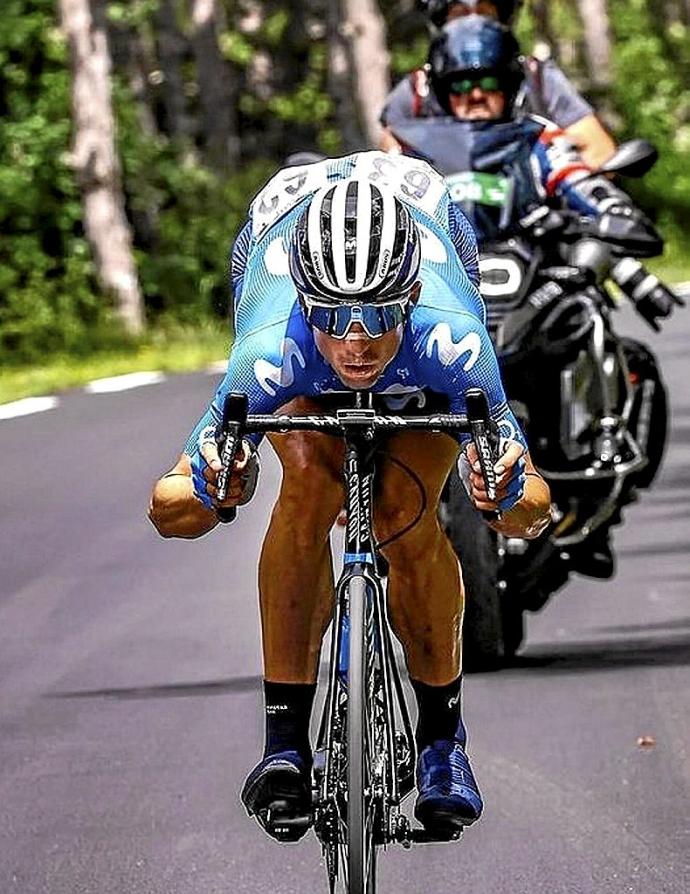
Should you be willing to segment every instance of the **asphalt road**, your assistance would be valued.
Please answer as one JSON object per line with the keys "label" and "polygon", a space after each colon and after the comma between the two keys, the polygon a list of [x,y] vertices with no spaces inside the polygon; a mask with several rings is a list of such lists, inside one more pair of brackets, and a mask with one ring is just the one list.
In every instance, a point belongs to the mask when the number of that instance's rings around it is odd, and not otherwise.
{"label": "asphalt road", "polygon": [[[274,462],[265,462],[260,496],[242,513],[241,521],[194,543],[159,540],[144,517],[151,482],[173,459],[215,382],[197,374],[118,394],[67,393],[54,411],[0,422],[0,446],[4,461],[0,514],[0,894],[220,894],[317,892],[326,890],[316,841],[283,848],[266,839],[240,808],[237,791],[261,748],[260,658],[255,584],[257,554],[278,478]],[[613,582],[574,581],[529,623],[524,659],[516,668],[467,679],[466,710],[474,761],[487,803],[485,818],[457,844],[392,850],[381,860],[381,891],[492,894],[686,893],[690,888],[690,573],[688,561],[690,502],[690,312],[684,311],[651,344],[660,352],[674,403],[672,443],[658,485],[626,513],[626,524],[616,535],[620,570]],[[635,322],[622,328],[648,335]],[[647,735],[655,743],[643,748],[637,740]]]}

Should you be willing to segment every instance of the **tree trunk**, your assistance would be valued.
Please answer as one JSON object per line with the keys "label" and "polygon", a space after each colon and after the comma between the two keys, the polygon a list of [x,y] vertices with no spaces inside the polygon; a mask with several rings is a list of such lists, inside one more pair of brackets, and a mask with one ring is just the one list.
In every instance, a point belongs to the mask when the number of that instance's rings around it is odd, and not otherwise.
{"label": "tree trunk", "polygon": [[344,0],[343,8],[345,12],[344,33],[350,44],[354,66],[354,82],[358,108],[366,138],[371,145],[377,146],[381,135],[381,127],[379,117],[390,89],[390,74],[385,23],[378,4],[375,0]]}
{"label": "tree trunk", "polygon": [[185,85],[182,69],[188,50],[187,42],[176,22],[175,6],[172,0],[159,0],[159,4],[154,16],[157,50],[161,76],[161,97],[164,114],[164,129],[171,138],[192,138],[195,134],[194,122],[187,110]]}
{"label": "tree trunk", "polygon": [[551,52],[556,52],[558,48],[556,37],[553,30],[550,12],[549,0],[533,0],[531,6],[531,10],[535,25],[536,35],[550,48]]}
{"label": "tree trunk", "polygon": [[221,53],[218,41],[220,11],[216,0],[191,0],[192,42],[196,64],[202,114],[202,130],[208,160],[217,170],[225,170],[234,166],[239,158],[239,139],[235,127],[236,105],[231,86],[227,65]]}
{"label": "tree trunk", "polygon": [[606,4],[606,0],[578,0],[578,8],[584,31],[584,40],[587,63],[592,83],[595,87],[607,87],[611,82],[610,62],[611,58],[611,45],[610,26]]}
{"label": "tree trunk", "polygon": [[357,108],[354,98],[354,81],[352,55],[349,44],[344,35],[343,0],[327,0],[325,13],[326,17],[328,49],[328,92],[334,104],[335,118],[342,140],[343,151],[352,152],[361,149],[365,141],[359,124]]}
{"label": "tree trunk", "polygon": [[93,252],[98,277],[107,291],[113,293],[117,311],[127,331],[135,335],[142,330],[144,321],[143,302],[132,251],[130,228],[124,210],[119,161],[115,145],[115,126],[111,99],[110,78],[111,64],[105,28],[105,11],[102,0],[60,0],[62,23],[69,42],[72,68],[72,104],[74,124],[74,141],[71,159],[82,194],[85,231]]}

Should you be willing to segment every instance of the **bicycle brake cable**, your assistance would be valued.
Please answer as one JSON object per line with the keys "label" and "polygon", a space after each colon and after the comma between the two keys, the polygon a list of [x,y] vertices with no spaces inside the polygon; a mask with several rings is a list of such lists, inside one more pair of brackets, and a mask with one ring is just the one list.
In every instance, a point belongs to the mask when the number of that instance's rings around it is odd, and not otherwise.
{"label": "bicycle brake cable", "polygon": [[421,507],[415,518],[407,525],[398,532],[382,542],[375,542],[376,549],[380,550],[399,539],[415,527],[421,519],[427,507],[427,500],[425,488],[421,480],[413,470],[401,461],[391,456],[386,456],[386,459],[404,471],[412,480],[416,485],[420,493],[421,499]]}

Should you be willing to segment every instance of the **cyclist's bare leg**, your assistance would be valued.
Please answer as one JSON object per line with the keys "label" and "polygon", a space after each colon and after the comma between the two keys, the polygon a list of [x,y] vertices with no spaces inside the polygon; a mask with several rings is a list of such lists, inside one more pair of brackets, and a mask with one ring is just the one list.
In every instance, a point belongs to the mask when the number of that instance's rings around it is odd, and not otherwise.
{"label": "cyclist's bare leg", "polygon": [[[457,679],[461,669],[461,640],[464,593],[457,557],[436,516],[440,493],[459,452],[457,443],[445,435],[408,432],[397,435],[385,445],[386,458],[379,464],[379,482],[375,522],[377,538],[382,542],[400,532],[422,512],[420,519],[412,529],[382,550],[390,564],[388,597],[391,623],[404,648],[410,677],[436,687]],[[398,462],[411,469],[424,487],[424,500],[417,484]]]}
{"label": "cyclist's bare leg", "polygon": [[[263,639],[264,673],[267,680],[286,683],[311,683],[315,682],[322,637],[331,617],[333,602],[333,581],[329,534],[343,503],[342,470],[343,447],[338,439],[316,433],[293,433],[269,437],[283,467],[283,477],[280,491],[263,544],[259,568],[259,584]],[[314,402],[299,398],[283,409],[290,413],[323,412]]]}

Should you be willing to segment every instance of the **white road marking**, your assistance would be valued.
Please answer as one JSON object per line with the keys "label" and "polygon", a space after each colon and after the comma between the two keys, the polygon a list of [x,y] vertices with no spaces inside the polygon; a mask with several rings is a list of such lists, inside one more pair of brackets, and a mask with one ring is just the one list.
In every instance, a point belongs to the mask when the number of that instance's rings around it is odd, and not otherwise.
{"label": "white road marking", "polygon": [[53,396],[44,396],[26,398],[0,405],[0,419],[7,419],[46,411],[55,408],[59,402],[58,398]]}
{"label": "white road marking", "polygon": [[93,380],[86,385],[84,390],[88,393],[113,393],[131,389],[147,385],[157,384],[165,380],[164,373],[157,371],[150,371],[146,372],[139,372],[104,378]]}
{"label": "white road marking", "polygon": [[223,374],[227,371],[228,361],[227,359],[223,359],[214,362],[208,365],[204,370],[206,374],[210,375],[214,375]]}

